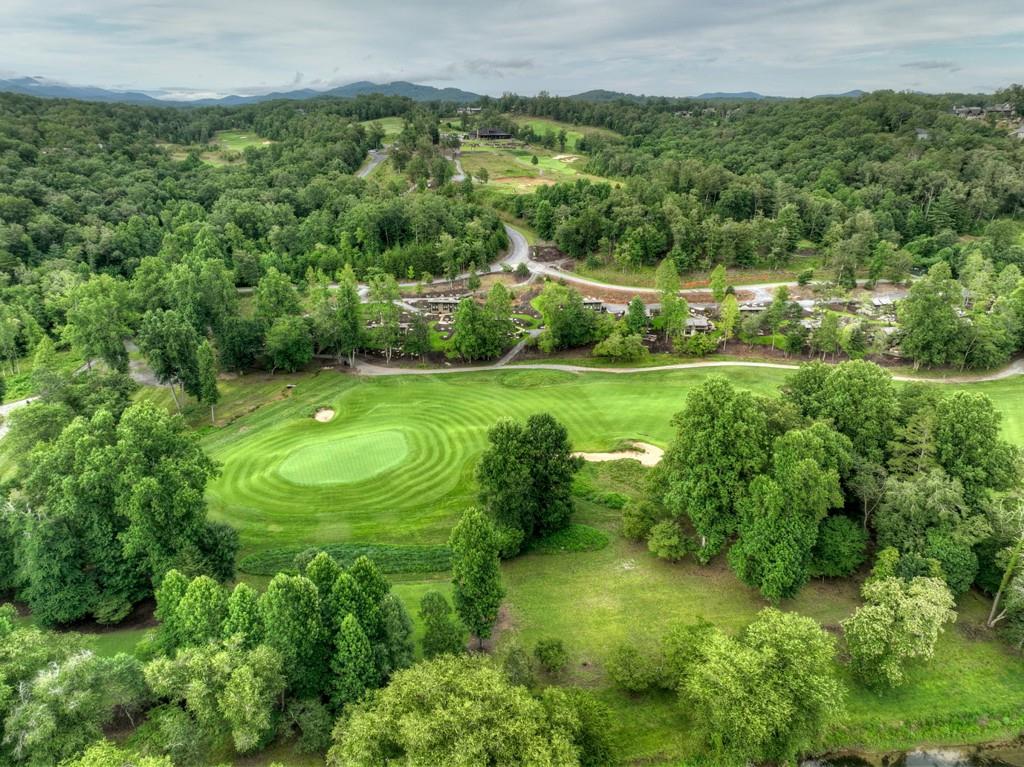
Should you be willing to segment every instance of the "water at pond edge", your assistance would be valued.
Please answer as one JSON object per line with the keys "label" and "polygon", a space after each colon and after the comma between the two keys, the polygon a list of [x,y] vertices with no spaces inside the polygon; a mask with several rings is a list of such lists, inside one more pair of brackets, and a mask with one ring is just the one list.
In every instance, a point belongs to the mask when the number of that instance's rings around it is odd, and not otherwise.
{"label": "water at pond edge", "polygon": [[1024,767],[1024,745],[1011,745],[984,747],[918,749],[906,752],[867,757],[849,754],[821,757],[803,761],[800,767]]}

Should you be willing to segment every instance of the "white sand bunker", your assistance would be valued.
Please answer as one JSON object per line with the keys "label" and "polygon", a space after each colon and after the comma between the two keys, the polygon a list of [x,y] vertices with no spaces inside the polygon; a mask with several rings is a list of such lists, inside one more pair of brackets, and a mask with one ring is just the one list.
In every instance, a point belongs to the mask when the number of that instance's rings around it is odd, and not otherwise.
{"label": "white sand bunker", "polygon": [[335,410],[328,408],[319,408],[316,412],[314,417],[316,421],[324,423],[332,420],[335,415]]}
{"label": "white sand bunker", "polygon": [[595,453],[577,452],[573,454],[591,462],[598,462],[613,461],[625,459],[633,459],[639,461],[642,465],[650,467],[659,464],[664,454],[663,449],[649,443],[634,441],[629,441],[630,447],[621,451],[601,453]]}

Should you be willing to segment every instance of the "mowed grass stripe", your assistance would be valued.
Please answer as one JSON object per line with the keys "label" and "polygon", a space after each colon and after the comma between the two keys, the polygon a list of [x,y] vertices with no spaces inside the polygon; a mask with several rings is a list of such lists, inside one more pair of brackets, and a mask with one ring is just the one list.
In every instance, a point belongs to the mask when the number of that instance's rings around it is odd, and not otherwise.
{"label": "mowed grass stripe", "polygon": [[[457,514],[475,502],[474,467],[486,444],[486,431],[501,417],[523,418],[535,412],[551,411],[566,425],[576,450],[605,450],[624,439],[639,439],[666,447],[672,437],[671,416],[682,408],[687,391],[713,373],[725,374],[736,386],[774,396],[788,371],[736,367],[711,370],[658,371],[631,375],[518,370],[451,375],[362,378],[325,372],[300,381],[288,399],[266,405],[224,429],[208,432],[203,445],[222,465],[222,475],[209,486],[211,515],[238,528],[246,552],[279,545],[344,543],[444,544]],[[335,467],[333,478],[324,466],[310,485],[283,476],[280,468],[298,460],[292,456],[311,445],[345,442],[387,432],[401,432],[408,451],[398,462],[368,460],[364,466]],[[1018,406],[1024,386],[1018,378],[962,387],[990,394],[1003,413],[1006,435],[1018,443],[1024,441],[1024,410]],[[337,416],[327,424],[311,418],[319,405],[334,408]]]}

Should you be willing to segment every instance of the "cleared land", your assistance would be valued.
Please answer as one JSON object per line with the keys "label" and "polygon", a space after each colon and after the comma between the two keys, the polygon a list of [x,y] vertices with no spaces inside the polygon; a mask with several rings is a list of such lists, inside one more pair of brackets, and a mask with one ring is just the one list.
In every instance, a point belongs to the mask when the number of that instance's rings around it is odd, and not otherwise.
{"label": "cleared land", "polygon": [[274,142],[257,135],[254,131],[238,130],[225,130],[216,132],[208,145],[190,146],[180,144],[164,143],[159,145],[170,153],[171,158],[180,161],[186,160],[191,152],[197,152],[201,160],[205,163],[216,166],[222,166],[244,161],[240,154],[248,147],[264,147]]}
{"label": "cleared land", "polygon": [[229,152],[241,152],[250,147],[259,147],[269,145],[271,141],[257,135],[254,131],[238,130],[225,130],[216,132],[212,143]]}
{"label": "cleared land", "polygon": [[[486,168],[489,178],[487,188],[509,193],[527,193],[542,185],[548,185],[585,178],[592,180],[605,180],[578,170],[585,164],[585,159],[577,155],[570,155],[538,147],[513,148],[492,145],[481,142],[467,142],[462,146],[461,159],[465,172],[475,176],[481,168]],[[532,156],[538,156],[538,165],[532,165]]]}
{"label": "cleared land", "polygon": [[543,136],[549,133],[557,135],[563,128],[566,132],[566,150],[575,150],[579,139],[591,135],[609,138],[622,139],[621,134],[605,128],[586,126],[579,126],[546,118],[519,116],[513,118],[518,125],[528,126],[538,135]]}
{"label": "cleared land", "polygon": [[375,124],[381,126],[386,140],[400,134],[404,126],[404,118],[395,116],[365,121],[360,124],[367,128]]}

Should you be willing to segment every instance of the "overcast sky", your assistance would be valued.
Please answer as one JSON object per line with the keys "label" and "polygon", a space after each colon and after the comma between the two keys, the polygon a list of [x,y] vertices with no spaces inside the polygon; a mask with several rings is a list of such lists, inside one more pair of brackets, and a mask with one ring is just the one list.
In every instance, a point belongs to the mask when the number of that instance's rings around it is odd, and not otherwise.
{"label": "overcast sky", "polygon": [[930,91],[990,91],[1024,78],[1024,4],[1019,0],[546,0],[173,0],[0,0],[0,74],[41,76],[72,83],[127,89],[244,93],[296,87],[324,88],[357,80],[406,80],[497,95],[508,90],[530,95],[542,90],[564,95],[594,88],[677,96],[712,91],[753,90],[768,94],[797,96],[860,89],[894,88]]}

